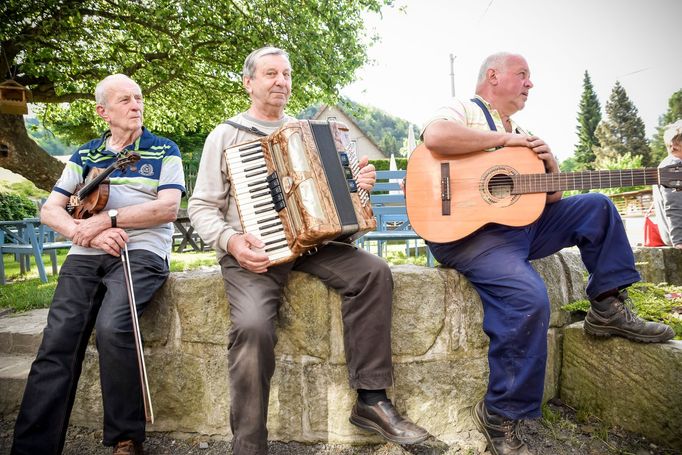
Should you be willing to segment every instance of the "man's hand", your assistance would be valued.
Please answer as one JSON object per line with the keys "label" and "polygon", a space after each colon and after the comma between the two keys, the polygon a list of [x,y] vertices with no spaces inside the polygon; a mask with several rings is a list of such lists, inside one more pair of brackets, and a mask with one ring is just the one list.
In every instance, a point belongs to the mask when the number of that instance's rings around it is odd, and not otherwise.
{"label": "man's hand", "polygon": [[374,186],[376,182],[376,171],[374,165],[369,164],[369,160],[367,156],[362,156],[359,161],[359,174],[357,180],[358,186],[370,192]]}
{"label": "man's hand", "polygon": [[678,249],[682,249],[682,243],[680,244],[676,244],[675,243],[674,248]]}
{"label": "man's hand", "polygon": [[111,227],[111,222],[109,218],[106,214],[101,213],[86,219],[73,221],[77,221],[76,226],[71,239],[73,244],[85,247],[91,247],[92,240],[98,235]]}
{"label": "man's hand", "polygon": [[265,244],[253,234],[248,233],[232,235],[228,241],[227,250],[237,261],[241,267],[255,273],[265,273],[270,262],[264,251]]}
{"label": "man's hand", "polygon": [[120,256],[120,251],[128,241],[128,235],[123,229],[117,228],[109,228],[97,235],[89,242],[89,246],[91,247],[100,249],[113,256]]}
{"label": "man's hand", "polygon": [[531,136],[527,137],[528,145],[526,146],[530,148],[539,156],[537,157],[544,161],[547,172],[554,173],[559,173],[559,166],[557,161],[555,157],[551,152],[550,147],[541,139],[535,136]]}

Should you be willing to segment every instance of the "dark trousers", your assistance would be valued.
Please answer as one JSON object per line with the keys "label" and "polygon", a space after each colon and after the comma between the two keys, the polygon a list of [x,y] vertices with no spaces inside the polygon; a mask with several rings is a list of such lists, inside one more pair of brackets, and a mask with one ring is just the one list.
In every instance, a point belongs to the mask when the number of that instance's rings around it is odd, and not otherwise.
{"label": "dark trousers", "polygon": [[490,339],[488,358],[490,371],[489,384],[485,400],[486,406],[493,412],[512,419],[540,417],[547,352],[546,337],[549,323],[550,309],[545,284],[528,260],[546,257],[566,247],[577,246],[589,274],[589,279],[586,291],[589,299],[612,289],[625,287],[641,279],[635,268],[633,253],[628,241],[621,218],[608,197],[597,193],[591,193],[567,198],[547,206],[539,219],[526,228],[513,228],[493,224],[462,240],[447,244],[429,244],[433,254],[438,261],[457,270],[467,278],[477,290],[483,303],[484,315],[483,329]]}
{"label": "dark trousers", "polygon": [[[104,409],[103,443],[109,447],[118,441],[130,439],[141,442],[145,437],[145,420],[131,318],[121,259],[110,255],[69,255],[63,264],[40,348],[31,368],[15,428],[12,454],[41,455],[58,454],[62,451],[85,352],[93,327],[96,331],[96,342],[99,355],[101,385]],[[138,316],[140,315],[169,275],[166,261],[155,254],[144,250],[133,250],[129,253]]]}
{"label": "dark trousers", "polygon": [[344,331],[344,346],[351,388],[384,389],[392,384],[391,342],[390,338],[393,279],[389,268],[384,260],[350,245],[329,244],[314,254],[302,256],[295,262],[272,267],[264,274],[256,274],[241,268],[231,255],[223,257],[220,262],[229,302],[231,323],[228,357],[231,401],[230,422],[233,435],[233,450],[235,455],[267,453],[267,417],[270,383],[275,367],[274,349],[277,342],[275,323],[284,285],[291,270],[301,271],[317,276],[327,285],[338,291],[342,299],[342,316]]}

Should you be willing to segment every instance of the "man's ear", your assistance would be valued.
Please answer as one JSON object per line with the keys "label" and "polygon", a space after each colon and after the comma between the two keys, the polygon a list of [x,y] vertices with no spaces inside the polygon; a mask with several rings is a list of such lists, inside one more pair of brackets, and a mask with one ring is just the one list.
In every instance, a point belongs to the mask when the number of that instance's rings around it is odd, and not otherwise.
{"label": "man's ear", "polygon": [[105,107],[101,104],[97,104],[96,109],[96,113],[106,122],[108,122],[109,115],[108,114]]}
{"label": "man's ear", "polygon": [[498,81],[497,77],[497,73],[495,69],[491,68],[489,68],[486,73],[486,77],[489,82],[493,85],[497,85]]}
{"label": "man's ear", "polygon": [[250,94],[252,91],[250,84],[251,78],[247,76],[244,76],[243,79],[243,85],[246,91]]}

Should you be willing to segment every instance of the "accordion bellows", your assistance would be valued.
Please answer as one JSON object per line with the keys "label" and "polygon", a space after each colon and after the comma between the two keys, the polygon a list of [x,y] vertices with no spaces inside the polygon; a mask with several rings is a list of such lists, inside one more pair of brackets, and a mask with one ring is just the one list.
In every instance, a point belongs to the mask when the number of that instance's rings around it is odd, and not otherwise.
{"label": "accordion bellows", "polygon": [[356,181],[359,171],[357,155],[346,126],[339,122],[299,121],[286,124],[270,135],[248,142],[229,147],[224,151],[232,185],[231,190],[236,200],[243,231],[256,235],[266,244],[265,251],[273,265],[292,261],[302,254],[329,241],[351,241],[374,229],[376,224],[367,192],[357,186]]}

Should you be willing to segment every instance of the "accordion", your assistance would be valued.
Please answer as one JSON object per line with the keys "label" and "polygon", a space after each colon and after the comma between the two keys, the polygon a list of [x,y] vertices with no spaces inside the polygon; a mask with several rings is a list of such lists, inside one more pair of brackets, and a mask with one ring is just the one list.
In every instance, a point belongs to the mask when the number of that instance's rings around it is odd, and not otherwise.
{"label": "accordion", "polygon": [[285,124],[272,134],[252,141],[231,146],[224,151],[231,182],[231,191],[236,200],[243,231],[259,237],[265,244],[264,250],[273,265],[292,261],[302,254],[328,241],[351,241],[376,228],[368,192],[357,185],[356,181],[359,171],[355,143],[350,141],[347,127],[339,122],[299,121]]}

